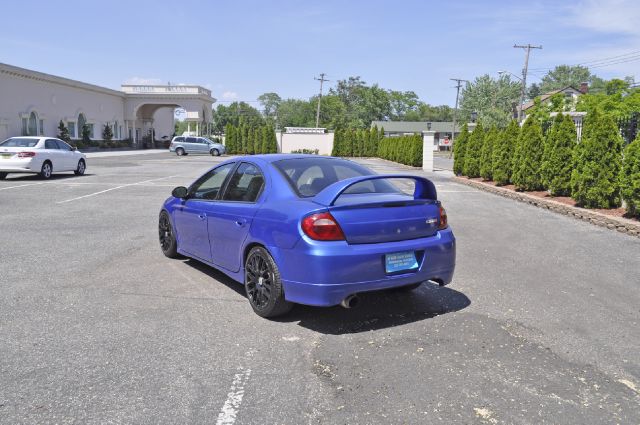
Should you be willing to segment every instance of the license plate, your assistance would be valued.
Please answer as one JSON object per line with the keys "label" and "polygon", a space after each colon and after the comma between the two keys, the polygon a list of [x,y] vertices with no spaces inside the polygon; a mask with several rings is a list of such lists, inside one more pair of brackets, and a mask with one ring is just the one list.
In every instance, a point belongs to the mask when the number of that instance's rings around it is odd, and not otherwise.
{"label": "license plate", "polygon": [[0,155],[3,159],[7,159],[11,158],[12,154],[0,154]]}
{"label": "license plate", "polygon": [[417,269],[418,265],[414,251],[404,251],[406,252],[401,252],[389,254],[385,254],[385,267],[386,273],[393,273],[403,271],[409,271]]}

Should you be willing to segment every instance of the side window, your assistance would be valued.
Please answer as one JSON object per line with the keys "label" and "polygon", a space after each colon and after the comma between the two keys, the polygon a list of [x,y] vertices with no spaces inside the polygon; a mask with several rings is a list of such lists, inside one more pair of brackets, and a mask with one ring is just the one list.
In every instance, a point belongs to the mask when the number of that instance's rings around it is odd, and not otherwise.
{"label": "side window", "polygon": [[186,139],[186,143],[197,143],[197,139],[194,137],[187,137]]}
{"label": "side window", "polygon": [[198,138],[197,140],[199,144],[207,144],[206,140],[202,138]]}
{"label": "side window", "polygon": [[262,191],[264,184],[264,178],[258,167],[252,164],[246,163],[242,163],[237,169],[231,178],[231,179],[223,196],[223,200],[232,201],[251,202],[255,202]]}
{"label": "side window", "polygon": [[57,146],[56,140],[50,139],[49,139],[45,141],[45,149],[53,149],[57,150],[58,148],[58,144]]}
{"label": "side window", "polygon": [[231,163],[216,168],[203,176],[190,188],[190,194],[192,198],[197,199],[215,200],[216,199],[225,180],[230,171],[234,168],[235,163]]}
{"label": "side window", "polygon": [[70,146],[66,143],[60,140],[56,140],[57,145],[60,150],[66,151],[70,151],[72,150]]}
{"label": "side window", "polygon": [[185,139],[184,137],[176,137],[175,139],[174,137],[174,142],[177,143],[182,143],[186,140]]}

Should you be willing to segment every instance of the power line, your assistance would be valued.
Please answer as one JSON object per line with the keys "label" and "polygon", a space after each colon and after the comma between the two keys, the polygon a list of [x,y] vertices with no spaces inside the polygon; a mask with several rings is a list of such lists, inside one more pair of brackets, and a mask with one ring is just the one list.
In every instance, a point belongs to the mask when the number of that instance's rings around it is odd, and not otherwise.
{"label": "power line", "polygon": [[531,49],[542,49],[542,46],[533,46],[530,44],[525,45],[515,45],[512,47],[517,48],[525,49],[526,51],[524,67],[522,72],[523,74],[522,83],[520,104],[518,114],[518,121],[522,122],[523,105],[525,96],[526,86],[526,82],[528,69],[528,65],[529,57]]}
{"label": "power line", "polygon": [[[624,63],[633,61],[640,60],[640,50],[636,50],[627,53],[603,58],[584,62],[578,63],[572,66],[585,66],[590,68],[593,67],[607,66],[616,64],[620,61],[625,61],[619,63]],[[549,71],[555,68],[532,68],[532,70],[541,71]]]}
{"label": "power line", "polygon": [[326,81],[331,81],[324,78],[327,75],[324,73],[320,73],[320,78],[314,77],[314,79],[320,81],[320,89],[319,93],[317,110],[316,119],[316,128],[320,127],[319,126],[320,109],[322,94],[323,83]]}

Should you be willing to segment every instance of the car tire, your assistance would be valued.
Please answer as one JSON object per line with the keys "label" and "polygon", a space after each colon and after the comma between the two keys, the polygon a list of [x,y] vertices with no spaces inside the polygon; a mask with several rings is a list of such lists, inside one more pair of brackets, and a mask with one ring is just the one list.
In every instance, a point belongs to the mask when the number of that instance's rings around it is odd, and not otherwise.
{"label": "car tire", "polygon": [[213,156],[219,156],[220,154],[218,150],[218,149],[214,149],[216,148],[210,150],[210,154]]}
{"label": "car tire", "polygon": [[41,168],[41,170],[39,174],[41,178],[46,179],[47,179],[51,178],[52,174],[52,166],[51,162],[47,160],[43,164]]}
{"label": "car tire", "polygon": [[182,148],[177,148],[176,151],[175,150],[177,156],[184,156],[185,154],[185,150]]}
{"label": "car tire", "polygon": [[4,180],[7,177],[8,173],[4,172],[0,172],[0,180]]}
{"label": "car tire", "polygon": [[255,313],[262,317],[267,318],[279,316],[288,313],[293,307],[293,303],[289,302],[285,300],[284,291],[280,274],[277,265],[266,249],[258,246],[251,249],[245,261],[245,290],[250,304]]}
{"label": "car tire", "polygon": [[419,288],[422,284],[422,282],[417,282],[419,283],[416,283],[399,287],[395,288],[393,288],[394,291],[399,292],[410,292],[414,290]]}
{"label": "car tire", "polygon": [[177,245],[175,234],[171,222],[169,215],[166,211],[161,211],[159,218],[159,223],[158,227],[159,233],[159,240],[161,249],[164,255],[169,258],[178,258]]}
{"label": "car tire", "polygon": [[83,176],[86,170],[86,164],[83,158],[78,161],[78,164],[76,170],[74,170],[74,174],[78,176]]}

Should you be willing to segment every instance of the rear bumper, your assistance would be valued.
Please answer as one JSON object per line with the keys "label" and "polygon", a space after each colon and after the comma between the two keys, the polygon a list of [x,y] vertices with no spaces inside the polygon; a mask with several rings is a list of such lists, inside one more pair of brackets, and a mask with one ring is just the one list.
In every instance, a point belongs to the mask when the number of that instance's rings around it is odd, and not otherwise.
{"label": "rear bumper", "polygon": [[36,173],[40,172],[40,167],[38,162],[31,158],[27,158],[23,159],[16,159],[0,160],[0,172],[15,173]]}
{"label": "rear bumper", "polygon": [[[357,293],[397,287],[429,280],[434,280],[446,285],[452,281],[455,267],[455,237],[450,229],[444,229],[432,237],[396,242],[355,245],[349,245],[344,242],[309,243],[303,240],[292,250],[280,250],[276,255],[284,287],[285,297],[288,301],[315,306],[331,306],[339,304],[346,296]],[[419,266],[416,271],[390,275],[385,274],[384,255],[404,251],[417,251]]]}

